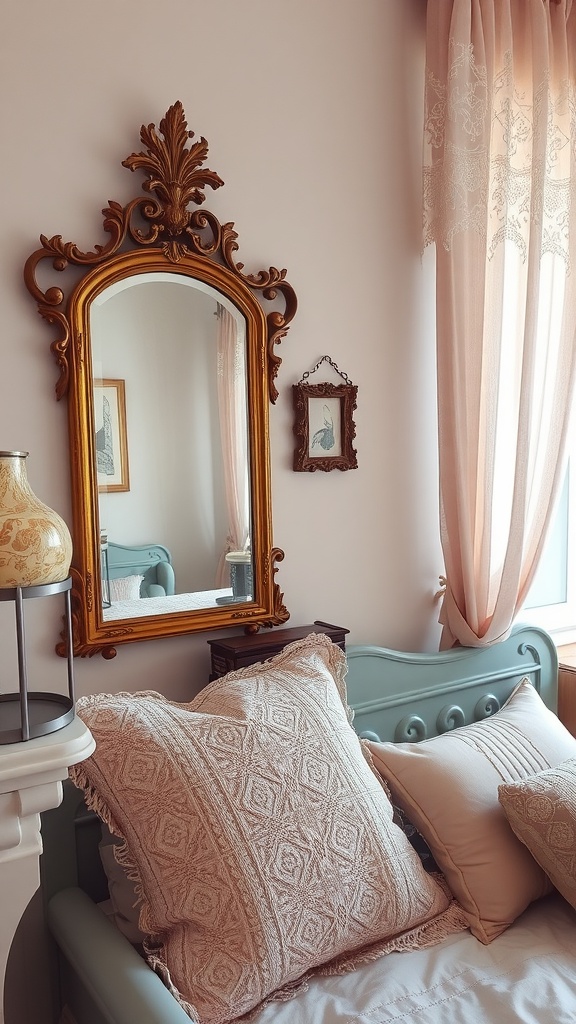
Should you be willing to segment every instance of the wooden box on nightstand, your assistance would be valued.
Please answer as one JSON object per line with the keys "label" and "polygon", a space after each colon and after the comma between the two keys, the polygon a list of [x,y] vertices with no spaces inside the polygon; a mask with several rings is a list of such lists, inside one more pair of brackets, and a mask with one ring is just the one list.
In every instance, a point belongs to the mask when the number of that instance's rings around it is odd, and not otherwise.
{"label": "wooden box on nightstand", "polygon": [[348,629],[317,620],[312,624],[296,627],[277,629],[249,635],[244,634],[222,639],[208,641],[211,651],[211,670],[210,681],[236,669],[269,659],[280,652],[287,645],[312,633],[325,634],[345,652],[345,636],[349,633]]}

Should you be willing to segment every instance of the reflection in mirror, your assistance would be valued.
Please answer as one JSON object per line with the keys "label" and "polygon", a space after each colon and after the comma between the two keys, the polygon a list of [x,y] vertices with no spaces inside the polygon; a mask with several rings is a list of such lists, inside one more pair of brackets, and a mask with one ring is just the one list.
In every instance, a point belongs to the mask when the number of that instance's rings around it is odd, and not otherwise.
{"label": "reflection in mirror", "polygon": [[[85,251],[58,235],[41,237],[41,246],[27,260],[23,276],[43,318],[58,332],[51,347],[60,371],[55,395],[68,401],[74,554],[71,568],[74,654],[113,658],[120,643],[240,626],[249,632],[284,622],[290,617],[274,575],[284,554],[272,541],[268,403],[278,397],[274,381],[281,361],[276,351],[296,311],[296,296],[283,271],[272,267],[249,274],[236,258],[238,236],[231,221],[222,223],[204,206],[206,188],[218,189],[224,182],[205,166],[208,144],[188,130],[181,103],[175,103],[159,123],[141,126],[142,149],[122,162],[128,170],[144,172],[143,192],[123,206],[111,200],[103,212],[107,241]],[[39,282],[49,268],[57,282]],[[55,648],[64,656],[64,641]]]}
{"label": "reflection in mirror", "polygon": [[[252,599],[251,569],[245,318],[232,303],[209,286],[180,274],[153,273],[136,275],[104,290],[90,305],[100,532],[108,538],[107,556],[102,562],[107,579],[102,591],[105,621],[146,615],[221,605]],[[171,566],[169,594],[157,580],[157,559],[152,573],[146,565],[146,551],[139,552],[140,566],[133,559],[134,549],[160,544],[168,551],[161,560]],[[124,439],[129,470],[129,488],[119,493],[116,481],[121,450],[119,431]],[[122,380],[122,413],[119,417],[110,384]],[[143,598],[167,598],[150,605]]]}

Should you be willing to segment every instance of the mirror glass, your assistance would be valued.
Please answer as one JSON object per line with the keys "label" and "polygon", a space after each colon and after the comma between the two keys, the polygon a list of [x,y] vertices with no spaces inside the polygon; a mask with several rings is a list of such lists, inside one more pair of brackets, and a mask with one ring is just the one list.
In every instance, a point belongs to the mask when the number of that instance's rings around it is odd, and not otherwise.
{"label": "mirror glass", "polygon": [[[276,351],[295,313],[298,301],[284,271],[271,267],[250,274],[236,257],[239,239],[232,220],[222,224],[204,205],[206,189],[223,186],[222,178],[205,166],[209,146],[188,130],[181,102],[176,102],[158,124],[144,124],[139,132],[143,150],[122,161],[126,169],[144,171],[143,193],[122,206],[112,200],[102,212],[107,241],[85,251],[58,235],[40,235],[41,246],[27,260],[23,277],[42,317],[58,334],[50,347],[60,370],[55,396],[67,400],[74,551],[71,570],[74,654],[113,658],[120,643],[240,626],[250,633],[290,618],[274,575],[284,553],[272,543],[268,408],[278,395],[274,382],[281,360]],[[65,637],[55,650],[65,656]]]}
{"label": "mirror glass", "polygon": [[[103,545],[103,621],[140,616],[236,603],[252,599],[251,518],[247,416],[246,319],[230,300],[206,284],[183,275],[158,272],[135,275],[103,290],[89,306],[98,489],[98,513]],[[166,547],[171,567],[169,594],[160,594],[140,572],[122,576],[130,554],[153,543]]]}

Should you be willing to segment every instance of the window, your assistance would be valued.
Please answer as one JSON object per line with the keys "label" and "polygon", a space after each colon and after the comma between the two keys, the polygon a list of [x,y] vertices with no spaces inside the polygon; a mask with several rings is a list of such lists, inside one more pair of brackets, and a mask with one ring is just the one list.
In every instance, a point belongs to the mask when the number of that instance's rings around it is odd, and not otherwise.
{"label": "window", "polygon": [[552,633],[557,644],[576,642],[576,440],[572,446],[572,455],[541,561],[526,602],[518,617],[535,623]]}

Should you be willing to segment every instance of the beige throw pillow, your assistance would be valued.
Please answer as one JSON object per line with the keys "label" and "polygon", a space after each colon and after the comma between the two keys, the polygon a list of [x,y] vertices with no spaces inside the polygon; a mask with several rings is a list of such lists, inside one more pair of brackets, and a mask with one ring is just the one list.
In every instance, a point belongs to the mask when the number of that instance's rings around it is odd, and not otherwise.
{"label": "beige throw pillow", "polygon": [[466,925],[461,911],[436,881],[427,875],[402,831],[393,823],[391,803],[365,758],[344,706],[345,655],[327,637],[314,635],[294,644],[271,661],[216,679],[189,704],[173,704],[157,693],[94,695],[78,701],[78,713],[96,737],[96,753],[70,771],[77,784],[85,788],[88,802],[127,844],[121,858],[136,876],[143,895],[140,927],[155,937],[151,960],[191,1015],[205,1024],[222,1024],[245,1014],[269,996],[334,958],[378,955],[383,950],[430,944]]}
{"label": "beige throw pillow", "polygon": [[576,758],[571,758],[556,766],[519,782],[504,784],[499,787],[499,800],[514,831],[549,877],[554,885],[571,905],[576,908]]}
{"label": "beige throw pillow", "polygon": [[498,786],[524,778],[576,754],[576,741],[547,707],[527,679],[519,684],[501,710],[491,718],[418,743],[369,743],[374,762],[389,786],[393,797],[425,838],[452,891],[466,911],[473,934],[486,944],[507,928],[530,903],[550,890],[549,880],[523,844],[515,836],[498,801]]}

